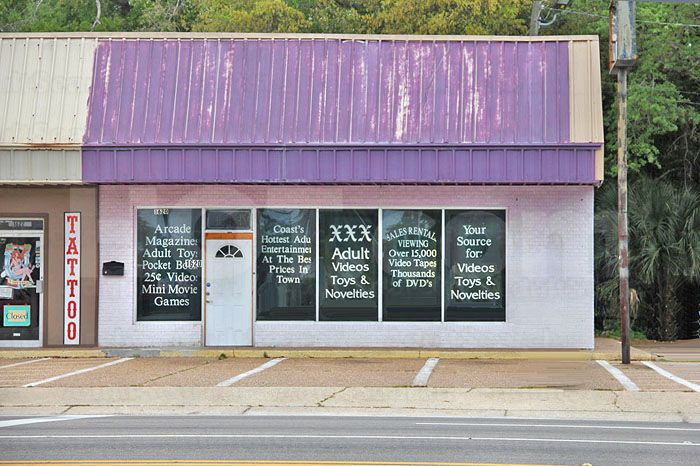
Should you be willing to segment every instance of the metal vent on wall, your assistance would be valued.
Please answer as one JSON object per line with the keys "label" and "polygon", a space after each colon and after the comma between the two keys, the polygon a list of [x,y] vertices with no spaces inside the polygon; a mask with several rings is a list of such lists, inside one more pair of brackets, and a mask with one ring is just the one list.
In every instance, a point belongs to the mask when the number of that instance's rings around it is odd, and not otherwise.
{"label": "metal vent on wall", "polygon": [[242,251],[234,245],[225,245],[220,248],[215,255],[215,257],[220,258],[231,258],[229,257],[242,258],[243,256]]}

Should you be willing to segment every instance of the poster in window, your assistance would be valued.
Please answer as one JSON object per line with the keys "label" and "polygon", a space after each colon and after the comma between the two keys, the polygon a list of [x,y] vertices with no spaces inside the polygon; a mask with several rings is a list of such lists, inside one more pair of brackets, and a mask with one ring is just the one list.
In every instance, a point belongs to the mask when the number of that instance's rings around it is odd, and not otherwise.
{"label": "poster in window", "polygon": [[440,210],[384,210],[382,222],[383,254],[383,321],[441,321],[441,252],[442,214]]}
{"label": "poster in window", "polygon": [[378,210],[335,209],[319,211],[319,321],[378,321],[378,316],[378,247],[376,234],[378,225]]}
{"label": "poster in window", "polygon": [[153,208],[137,210],[137,321],[194,321],[201,320],[202,255],[202,226],[201,209],[184,209]]}
{"label": "poster in window", "polygon": [[[40,295],[37,291],[37,284],[41,277],[42,240],[36,236],[27,235],[5,236],[0,234],[0,250],[2,265],[0,272],[0,304],[3,310],[3,317],[0,323],[0,340],[35,340],[39,338],[39,321]],[[19,225],[25,220],[12,220]]]}
{"label": "poster in window", "polygon": [[505,256],[505,210],[445,210],[445,321],[505,321],[505,281],[506,277]]}
{"label": "poster in window", "polygon": [[257,320],[316,320],[315,290],[316,286],[316,211],[312,209],[258,209],[257,214]]}

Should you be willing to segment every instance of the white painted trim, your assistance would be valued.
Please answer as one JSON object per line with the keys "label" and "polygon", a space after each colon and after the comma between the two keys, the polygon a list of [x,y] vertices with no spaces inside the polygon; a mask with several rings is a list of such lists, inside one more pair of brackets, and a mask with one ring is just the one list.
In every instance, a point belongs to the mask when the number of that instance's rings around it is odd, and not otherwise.
{"label": "white painted trim", "polygon": [[114,365],[122,363],[128,361],[134,358],[127,357],[96,366],[83,369],[56,376],[42,380],[34,382],[29,383],[22,386],[24,388],[33,387],[51,382],[76,375],[78,375]]}
{"label": "white painted trim", "polygon": [[615,378],[627,391],[640,391],[639,387],[630,379],[619,369],[611,365],[608,361],[604,360],[596,360],[596,362]]}
{"label": "white painted trim", "polygon": [[[321,209],[313,209],[315,217],[315,254],[314,275],[315,289],[314,293],[315,311],[315,321],[320,321],[320,279],[319,281],[320,273],[320,265],[319,261],[320,255],[320,213]],[[254,320],[257,320],[257,308],[254,314]],[[254,292],[257,296],[257,284],[256,282]],[[256,269],[257,267],[257,255],[256,257]]]}
{"label": "white painted trim", "polygon": [[221,387],[226,387],[234,384],[239,381],[243,379],[261,372],[281,362],[287,358],[277,358],[269,361],[249,371],[243,373],[221,382],[216,386]]}
{"label": "white painted trim", "polygon": [[686,380],[671,373],[663,369],[655,364],[651,362],[646,361],[642,361],[642,364],[652,369],[661,375],[677,383],[685,386],[691,389],[696,392],[700,392],[700,385],[694,383]]}
{"label": "white painted trim", "polygon": [[383,322],[384,318],[383,310],[383,297],[384,289],[383,284],[384,280],[383,261],[384,254],[383,239],[383,216],[384,208],[379,208],[378,210],[376,238],[377,242],[377,294],[378,322]]}
{"label": "white painted trim", "polygon": [[[446,292],[445,255],[446,251],[445,242],[446,237],[445,234],[445,218],[446,220],[445,209],[441,209],[441,248],[440,255],[441,253],[440,270],[440,285],[441,315],[440,322],[445,323],[445,299]],[[507,283],[503,285],[507,287]],[[507,242],[507,235],[506,240]]]}

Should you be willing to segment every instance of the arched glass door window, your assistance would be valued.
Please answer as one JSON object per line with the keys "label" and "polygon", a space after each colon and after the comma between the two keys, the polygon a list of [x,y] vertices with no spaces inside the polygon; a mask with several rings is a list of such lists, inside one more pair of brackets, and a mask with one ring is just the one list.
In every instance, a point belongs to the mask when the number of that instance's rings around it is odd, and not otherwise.
{"label": "arched glass door window", "polygon": [[224,245],[216,252],[215,257],[220,258],[232,258],[230,257],[239,258],[243,257],[242,251],[234,245]]}

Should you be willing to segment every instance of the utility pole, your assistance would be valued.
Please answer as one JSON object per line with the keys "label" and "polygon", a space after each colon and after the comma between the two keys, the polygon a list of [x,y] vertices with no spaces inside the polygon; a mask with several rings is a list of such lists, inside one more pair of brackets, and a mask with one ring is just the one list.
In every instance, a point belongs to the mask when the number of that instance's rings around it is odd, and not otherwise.
{"label": "utility pole", "polygon": [[629,304],[629,284],[628,213],[627,148],[627,77],[628,71],[625,67],[617,71],[618,112],[617,157],[618,174],[617,178],[618,196],[618,238],[619,260],[619,284],[620,318],[621,358],[623,364],[630,364],[630,340],[629,329],[630,325]]}
{"label": "utility pole", "polygon": [[533,2],[533,3],[530,21],[529,30],[529,36],[537,36],[539,32],[540,22],[539,18],[542,10],[542,1],[537,0]]}
{"label": "utility pole", "polygon": [[539,0],[533,1],[530,21],[529,32],[529,36],[538,36],[540,27],[548,27],[555,23],[559,12],[565,9],[569,4],[571,0],[553,0],[553,7],[547,7],[547,13],[544,20],[540,18],[542,11],[545,7],[543,7],[543,2]]}
{"label": "utility pole", "polygon": [[617,156],[618,220],[619,282],[621,359],[623,364],[630,364],[629,266],[628,199],[627,160],[627,78],[629,68],[633,66],[637,58],[636,52],[635,21],[635,0],[612,0],[610,4],[610,41],[609,45],[610,57],[609,72],[617,74],[618,123],[617,148]]}

